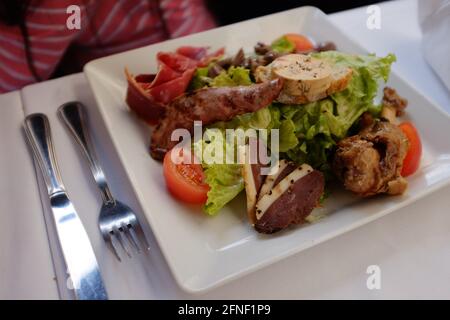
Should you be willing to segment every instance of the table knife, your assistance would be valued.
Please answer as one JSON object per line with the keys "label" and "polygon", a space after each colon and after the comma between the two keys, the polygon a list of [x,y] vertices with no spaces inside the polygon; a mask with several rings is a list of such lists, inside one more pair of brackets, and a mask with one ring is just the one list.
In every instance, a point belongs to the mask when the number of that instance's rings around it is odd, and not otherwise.
{"label": "table knife", "polygon": [[56,232],[63,255],[76,300],[104,300],[108,299],[95,255],[86,231],[75,209],[68,196],[62,181],[57,162],[51,135],[49,122],[46,116],[38,113],[27,116],[24,123],[27,140],[33,152],[34,157],[41,171],[48,192],[49,200],[53,215],[53,219],[56,227]]}

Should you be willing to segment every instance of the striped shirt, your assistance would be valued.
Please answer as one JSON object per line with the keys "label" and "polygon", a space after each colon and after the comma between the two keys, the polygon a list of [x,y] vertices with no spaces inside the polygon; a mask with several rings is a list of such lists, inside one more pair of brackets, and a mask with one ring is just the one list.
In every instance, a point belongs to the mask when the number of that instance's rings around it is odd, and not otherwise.
{"label": "striped shirt", "polygon": [[[26,23],[28,31],[33,65],[41,79],[48,79],[52,74],[70,48],[70,64],[81,66],[93,59],[115,53],[212,28],[215,26],[214,20],[207,10],[203,0],[54,0],[31,1],[26,14]],[[27,63],[24,41],[19,27],[0,24],[0,93],[15,90],[36,81]],[[74,12],[71,8],[79,9],[80,15],[80,28],[69,29],[68,24],[74,23]],[[64,63],[68,61],[67,54]],[[74,5],[78,7],[69,7]]]}

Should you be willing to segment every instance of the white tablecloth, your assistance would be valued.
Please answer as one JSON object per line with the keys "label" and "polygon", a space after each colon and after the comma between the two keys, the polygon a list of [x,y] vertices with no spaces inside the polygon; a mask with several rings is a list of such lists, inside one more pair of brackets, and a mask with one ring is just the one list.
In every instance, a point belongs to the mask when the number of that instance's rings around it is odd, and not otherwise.
{"label": "white tablecloth", "polygon": [[[119,299],[225,298],[261,299],[304,298],[450,298],[450,254],[450,216],[447,211],[450,206],[449,188],[444,189],[410,206],[374,222],[202,295],[194,296],[182,292],[176,284],[147,226],[146,230],[151,239],[152,253],[120,263],[116,261],[101,239],[96,223],[100,200],[80,154],[55,115],[56,108],[63,102],[76,99],[92,107],[95,103],[84,76],[79,74],[27,87],[22,91],[0,96],[0,144],[2,148],[0,155],[0,226],[0,298],[52,298],[64,297],[65,275],[60,261],[52,261],[44,219],[45,203],[41,206],[36,175],[20,128],[24,115],[36,112],[44,112],[49,116],[64,181],[71,197],[85,225],[94,246],[110,298]],[[420,32],[417,21],[417,5],[415,0],[404,0],[381,4],[381,30],[367,30],[366,25],[366,7],[332,15],[331,19],[369,50],[381,54],[393,51],[399,59],[394,68],[414,85],[445,109],[450,112],[450,94],[423,59],[420,49]],[[107,175],[115,194],[140,212],[121,170],[116,164],[116,157],[101,126],[95,126],[94,139]],[[368,290],[366,286],[368,265],[378,265],[381,269],[381,290]],[[96,124],[96,109],[90,108],[91,121]],[[54,276],[58,276],[58,287]]]}

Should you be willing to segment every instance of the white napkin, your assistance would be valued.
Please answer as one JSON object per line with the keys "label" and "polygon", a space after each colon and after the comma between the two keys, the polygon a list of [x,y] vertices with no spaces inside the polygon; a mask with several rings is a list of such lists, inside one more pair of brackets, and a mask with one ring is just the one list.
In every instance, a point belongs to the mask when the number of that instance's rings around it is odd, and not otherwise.
{"label": "white napkin", "polygon": [[425,57],[427,61],[431,66],[450,91],[450,16],[450,0],[419,0],[419,8],[418,6],[419,21],[423,34],[422,46]]}

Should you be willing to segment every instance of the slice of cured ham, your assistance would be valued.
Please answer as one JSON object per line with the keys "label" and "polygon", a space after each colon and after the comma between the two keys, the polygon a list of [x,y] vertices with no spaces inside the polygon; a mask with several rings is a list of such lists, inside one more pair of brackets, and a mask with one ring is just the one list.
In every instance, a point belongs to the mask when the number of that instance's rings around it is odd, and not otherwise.
{"label": "slice of cured ham", "polygon": [[207,48],[201,47],[193,47],[185,46],[177,49],[177,52],[159,52],[157,56],[158,70],[156,74],[144,74],[133,76],[126,68],[125,72],[128,83],[128,87],[126,101],[129,107],[142,119],[151,124],[155,124],[164,114],[165,106],[177,97],[182,95],[186,90],[192,78],[197,67],[206,65],[213,59],[223,55],[224,49],[220,49],[209,55]]}

